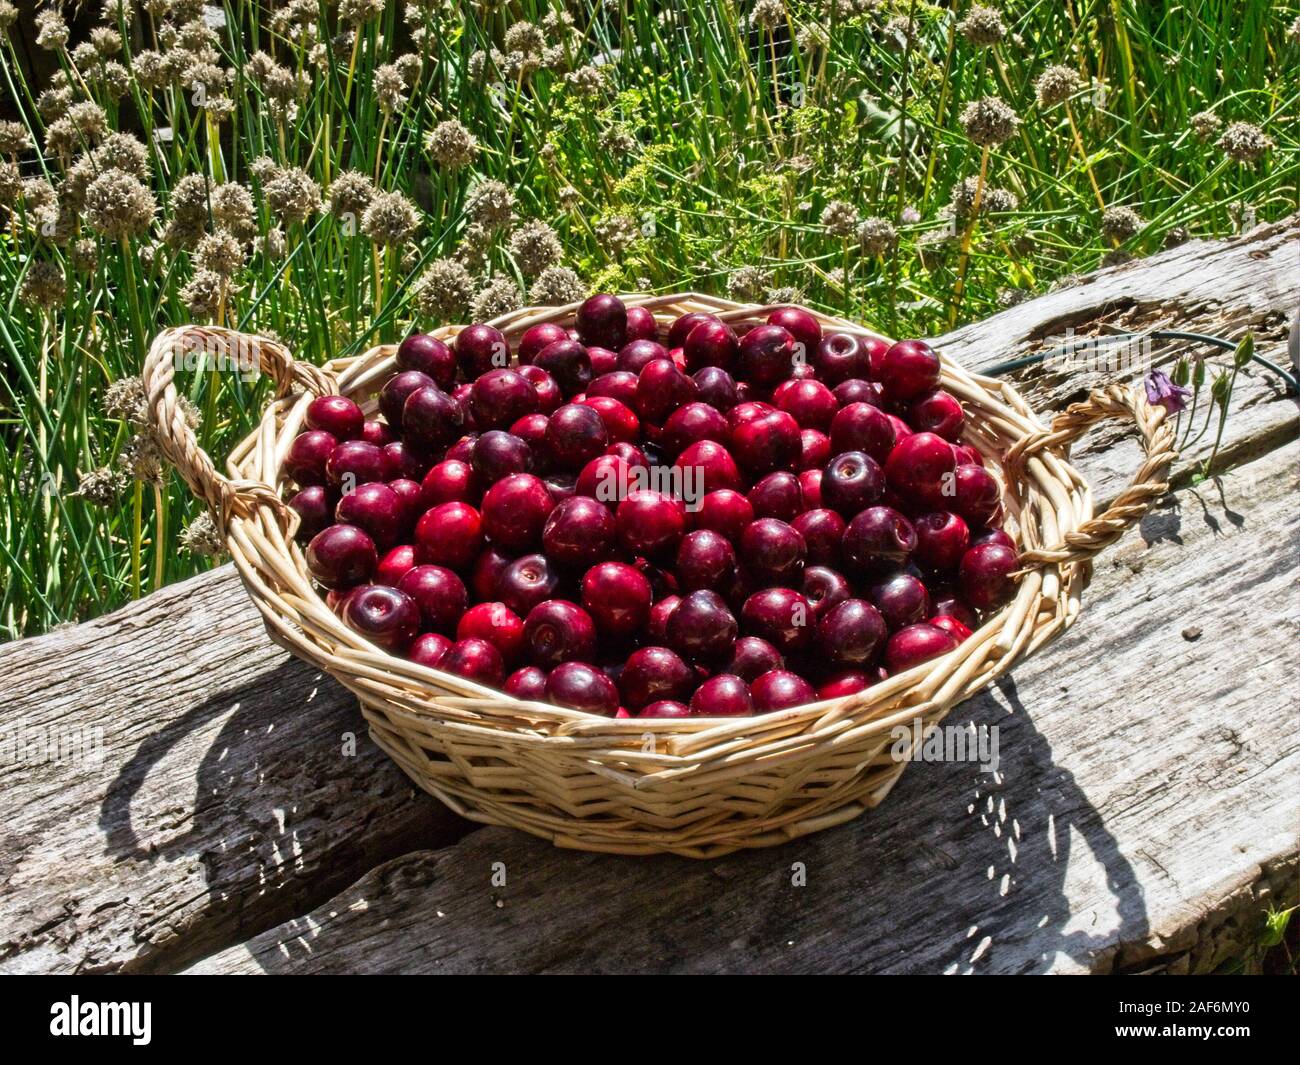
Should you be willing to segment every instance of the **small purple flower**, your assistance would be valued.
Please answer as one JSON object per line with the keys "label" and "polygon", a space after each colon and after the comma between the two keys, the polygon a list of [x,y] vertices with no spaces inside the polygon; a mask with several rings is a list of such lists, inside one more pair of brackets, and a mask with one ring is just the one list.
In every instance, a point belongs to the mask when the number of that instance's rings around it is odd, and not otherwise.
{"label": "small purple flower", "polygon": [[1148,402],[1153,405],[1160,405],[1170,414],[1175,414],[1185,409],[1186,399],[1190,394],[1190,390],[1184,386],[1176,385],[1163,370],[1153,370],[1146,378],[1144,384]]}

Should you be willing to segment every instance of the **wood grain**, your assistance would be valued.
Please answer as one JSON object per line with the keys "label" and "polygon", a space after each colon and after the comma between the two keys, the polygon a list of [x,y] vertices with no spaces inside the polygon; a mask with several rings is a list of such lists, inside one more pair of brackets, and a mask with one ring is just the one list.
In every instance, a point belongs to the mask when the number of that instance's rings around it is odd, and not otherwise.
{"label": "wood grain", "polygon": [[[1238,610],[1245,578],[1227,564],[1181,554],[1141,570],[1133,539],[1107,554],[1076,629],[1016,674],[1016,684],[960,709],[954,719],[1001,724],[1004,756],[1020,767],[996,792],[1040,819],[1058,803],[1077,819],[1075,831],[1120,871],[1172,868],[1170,851],[1188,857],[1177,888],[1149,885],[1144,917],[1126,916],[1091,960],[1092,917],[1117,912],[1104,880],[1086,879],[1081,893],[1053,863],[1038,862],[1032,874],[1009,868],[1005,842],[965,807],[988,800],[988,783],[963,765],[915,765],[876,816],[765,856],[739,856],[702,869],[672,860],[622,862],[560,852],[498,830],[477,830],[454,848],[432,852],[469,828],[412,788],[366,738],[352,697],[270,643],[230,566],[181,583],[100,620],[0,648],[0,671],[9,681],[0,723],[7,730],[104,730],[100,764],[56,764],[4,759],[0,780],[0,971],[171,971],[209,954],[208,967],[299,968],[357,965],[364,928],[407,927],[412,943],[377,956],[374,966],[490,968],[742,968],[753,944],[771,947],[754,966],[774,968],[786,950],[790,968],[831,968],[962,968],[986,934],[985,967],[1050,966],[1185,965],[1226,913],[1288,872],[1269,836],[1275,821],[1243,819],[1256,792],[1224,791],[1226,805],[1172,836],[1138,829],[1153,808],[1178,803],[1183,788],[1211,792],[1224,786],[1203,763],[1113,749],[1113,736],[1150,738],[1145,726],[1197,698],[1216,721],[1257,723],[1234,682],[1264,709],[1252,742],[1246,776],[1283,794],[1296,788],[1292,749],[1269,734],[1281,689],[1259,690],[1266,665],[1225,666],[1225,649],[1257,646],[1217,638],[1212,669],[1194,665],[1210,636],[1184,647],[1173,609],[1157,593],[1167,581],[1185,609]],[[1279,362],[1285,318],[1300,301],[1300,220],[1294,218],[1224,243],[1198,242],[1091,278],[940,338],[948,354],[975,368],[1039,350],[1064,329],[1170,327],[1238,335],[1250,327]],[[1266,375],[1254,374],[1240,388],[1220,466],[1226,469],[1266,456],[1224,477],[1227,511],[1215,483],[1178,494],[1183,509],[1151,516],[1142,531],[1158,540],[1148,567],[1195,528],[1207,551],[1232,543],[1232,560],[1276,590],[1269,609],[1290,597],[1290,642],[1299,613],[1277,541],[1266,554],[1258,500],[1240,499],[1242,484],[1263,497],[1279,472],[1269,451],[1297,434],[1297,408]],[[1076,451],[1103,501],[1123,487],[1137,449],[1103,429]],[[1043,411],[1065,404],[1100,380],[1049,371],[1018,375],[1020,386]],[[1230,754],[1235,748],[1206,722],[1188,717],[1187,732],[1155,746]],[[1005,901],[965,867],[974,861],[1029,882]],[[1107,647],[1138,635],[1154,659],[1149,678],[1128,651],[1111,667]],[[448,888],[456,905],[454,934],[423,904]],[[1008,711],[1019,689],[1071,685],[1052,699],[1035,690],[1032,714]],[[509,885],[494,905],[483,864],[507,859]],[[375,924],[328,914],[374,897]],[[552,927],[550,945],[515,935],[515,924]],[[808,861],[809,887],[792,892],[788,865]],[[1154,694],[1121,714],[1131,683]],[[588,927],[586,914],[618,914],[613,927]],[[649,922],[623,950],[621,925]],[[908,918],[895,907],[903,891],[918,895]],[[347,933],[319,938],[312,930],[343,921]],[[1158,655],[1174,652],[1188,668],[1170,671]],[[357,733],[356,755],[343,754],[346,733]],[[1151,959],[1163,938],[1175,960]],[[1193,465],[1187,459],[1174,474],[1186,484]],[[1023,943],[1009,963],[1002,941]],[[1119,911],[1142,909],[1125,895]],[[1219,602],[1223,581],[1235,595]]]}
{"label": "wood grain", "polygon": [[[997,726],[1001,764],[996,776],[953,761],[912,765],[883,806],[844,826],[778,848],[701,864],[670,858],[621,859],[560,851],[506,829],[481,829],[446,849],[412,854],[385,864],[314,912],[194,965],[193,972],[1058,972],[1212,968],[1251,926],[1243,918],[1267,901],[1297,896],[1296,786],[1300,773],[1294,694],[1280,689],[1298,673],[1300,518],[1295,506],[1300,448],[1292,443],[1206,491],[1185,489],[1114,549],[1096,576],[1083,617],[1065,637],[1018,669],[1013,680],[955,710],[949,722]],[[806,868],[807,886],[793,886],[796,862]],[[506,884],[493,885],[494,869],[504,868]]]}

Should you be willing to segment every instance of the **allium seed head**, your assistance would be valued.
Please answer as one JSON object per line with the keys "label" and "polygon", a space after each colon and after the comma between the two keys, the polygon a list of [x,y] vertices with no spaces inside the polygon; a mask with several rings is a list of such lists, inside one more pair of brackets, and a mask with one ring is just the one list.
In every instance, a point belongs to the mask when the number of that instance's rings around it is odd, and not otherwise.
{"label": "allium seed head", "polygon": [[966,15],[958,24],[958,29],[967,41],[978,46],[991,46],[1000,42],[1006,36],[1006,28],[1002,21],[1001,13],[993,8],[977,4],[971,6]]}
{"label": "allium seed head", "polygon": [[529,295],[531,304],[542,306],[561,306],[578,302],[586,298],[588,291],[574,271],[568,268],[559,266],[550,266],[543,270],[532,284]]}
{"label": "allium seed head", "polygon": [[209,270],[223,277],[230,277],[239,271],[244,264],[245,254],[241,242],[225,230],[219,230],[202,238],[194,251],[194,261],[201,270]]}
{"label": "allium seed head", "polygon": [[78,486],[73,494],[92,506],[103,508],[111,507],[124,493],[129,482],[128,476],[121,470],[109,467],[104,467],[81,474]]}
{"label": "allium seed head", "polygon": [[499,277],[489,282],[478,292],[473,301],[471,309],[471,316],[475,322],[486,322],[518,309],[522,306],[522,293],[514,280],[507,277]]}
{"label": "allium seed head", "polygon": [[862,248],[870,255],[885,255],[897,245],[897,232],[894,226],[884,217],[873,216],[866,219],[858,226],[857,235]]}
{"label": "allium seed head", "polygon": [[547,267],[557,264],[563,253],[558,237],[552,227],[540,220],[530,220],[519,227],[510,235],[508,246],[514,260],[525,277],[534,277]]}
{"label": "allium seed head", "polygon": [[1204,110],[1193,115],[1189,123],[1192,130],[1199,140],[1207,141],[1214,137],[1220,130],[1223,124],[1222,120],[1210,110]]}
{"label": "allium seed head", "polygon": [[145,433],[139,433],[129,439],[118,456],[119,467],[135,480],[154,485],[161,486],[165,479],[165,468],[162,455],[153,437]]}
{"label": "allium seed head", "polygon": [[34,21],[37,29],[36,44],[43,49],[54,51],[62,49],[68,41],[70,31],[58,10],[47,8],[36,14]]}
{"label": "allium seed head", "polygon": [[405,243],[420,225],[420,218],[414,203],[400,192],[377,192],[363,213],[361,227],[364,234],[380,246],[399,246]]}
{"label": "allium seed head", "polygon": [[187,524],[179,536],[178,541],[182,549],[193,555],[215,557],[225,553],[225,544],[210,513],[203,511]]}
{"label": "allium seed head", "polygon": [[0,121],[0,154],[15,156],[35,146],[26,127],[21,123],[13,121]]}
{"label": "allium seed head", "polygon": [[124,240],[144,233],[152,221],[157,205],[152,192],[134,175],[115,169],[105,171],[87,187],[85,199],[85,216],[89,225],[104,236],[117,240]]}
{"label": "allium seed head", "polygon": [[330,213],[338,219],[351,215],[354,221],[359,220],[375,194],[375,187],[369,176],[357,170],[348,170],[339,173],[329,186],[327,192]]}
{"label": "allium seed head", "polygon": [[62,269],[57,263],[43,260],[32,260],[19,288],[19,296],[22,301],[40,310],[48,310],[63,302],[66,290],[65,278]]}
{"label": "allium seed head", "polygon": [[727,276],[726,287],[729,297],[744,302],[752,302],[759,299],[763,291],[770,281],[770,274],[761,268],[753,265],[746,265],[735,269]]}
{"label": "allium seed head", "polygon": [[251,192],[247,187],[234,182],[228,182],[213,188],[211,195],[211,211],[216,226],[227,231],[242,242],[251,239],[256,233],[256,212]]}
{"label": "allium seed head", "polygon": [[1039,106],[1045,108],[1053,106],[1070,98],[1078,89],[1081,83],[1080,75],[1074,69],[1068,66],[1058,64],[1047,67],[1035,81],[1036,98]]}
{"label": "allium seed head", "polygon": [[378,66],[375,70],[373,78],[373,87],[377,103],[382,111],[389,112],[401,111],[407,102],[405,94],[406,86],[405,79],[396,64],[389,63]]}
{"label": "allium seed head", "polygon": [[461,317],[468,308],[474,294],[474,282],[468,270],[460,263],[453,259],[444,258],[433,262],[416,283],[413,294],[415,305],[422,318],[451,322]]}
{"label": "allium seed head", "polygon": [[820,220],[822,225],[826,227],[831,235],[839,237],[846,237],[853,233],[860,220],[860,216],[856,208],[844,201],[833,200],[828,202],[822,212]]}
{"label": "allium seed head", "polygon": [[756,0],[751,16],[752,23],[767,30],[771,30],[786,20],[786,9],[782,0]]}
{"label": "allium seed head", "polygon": [[982,147],[994,147],[1001,144],[1014,134],[1021,121],[1012,108],[998,97],[990,96],[969,102],[960,115],[960,122],[967,136],[976,144]]}
{"label": "allium seed head", "polygon": [[612,215],[599,220],[594,227],[595,236],[602,251],[608,258],[613,258],[624,252],[639,237],[639,230],[634,219],[625,215]]}
{"label": "allium seed head", "polygon": [[321,208],[321,195],[319,186],[302,168],[286,167],[278,170],[272,180],[266,183],[263,190],[267,205],[275,216],[285,223],[303,222]]}
{"label": "allium seed head", "polygon": [[477,139],[458,121],[453,119],[440,122],[426,137],[426,148],[435,162],[449,169],[458,169],[473,161],[478,151]]}
{"label": "allium seed head", "polygon": [[505,183],[492,179],[482,181],[472,188],[466,200],[466,209],[469,216],[473,221],[489,229],[499,229],[508,225],[511,219],[515,200],[513,192]]}
{"label": "allium seed head", "polygon": [[147,395],[141,376],[126,376],[112,381],[104,392],[102,404],[104,413],[108,418],[124,421],[133,426],[142,427],[146,422],[146,413]]}
{"label": "allium seed head", "polygon": [[222,275],[212,270],[198,269],[188,283],[181,288],[180,297],[186,306],[191,316],[196,319],[214,318],[220,305],[224,283]]}
{"label": "allium seed head", "polygon": [[1241,120],[1230,124],[1224,131],[1216,143],[1230,157],[1240,163],[1251,166],[1274,146],[1274,142],[1256,125]]}
{"label": "allium seed head", "polygon": [[1118,206],[1105,209],[1102,220],[1102,232],[1105,237],[1112,240],[1123,242],[1141,231],[1145,223],[1139,214],[1130,207]]}

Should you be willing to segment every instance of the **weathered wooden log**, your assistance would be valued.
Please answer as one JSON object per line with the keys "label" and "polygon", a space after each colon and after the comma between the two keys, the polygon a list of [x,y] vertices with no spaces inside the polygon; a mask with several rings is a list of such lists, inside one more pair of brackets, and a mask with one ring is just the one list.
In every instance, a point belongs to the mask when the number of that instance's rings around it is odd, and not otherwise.
{"label": "weathered wooden log", "polygon": [[[779,850],[698,867],[669,860],[622,863],[555,851],[500,830],[481,830],[446,848],[470,827],[415,790],[368,742],[352,696],[271,645],[230,567],[221,567],[88,624],[0,647],[0,671],[10,682],[0,726],[78,736],[103,728],[102,762],[50,764],[6,758],[0,766],[0,969],[8,971],[152,971],[177,969],[210,954],[212,967],[269,966],[307,967],[283,941],[294,919],[320,922],[321,904],[429,870],[463,880],[466,906],[488,905],[477,863],[498,852],[510,871],[497,918],[509,921],[526,893],[538,908],[526,920],[544,927],[553,909],[587,913],[584,892],[655,887],[655,913],[695,907],[721,884],[737,884],[719,906],[747,910],[737,939],[720,944],[699,918],[677,923],[654,963],[652,929],[620,955],[616,933],[560,937],[546,949],[524,936],[512,964],[506,943],[476,956],[474,941],[492,926],[456,923],[461,945],[415,937],[457,968],[564,968],[566,956],[611,969],[636,956],[648,967],[741,968],[751,936],[824,948],[826,969],[847,967],[836,941],[855,944],[859,968],[903,968],[900,951],[911,950],[910,968],[946,967],[979,898],[959,899],[943,881],[974,785],[969,766],[913,766],[877,817]],[[1105,271],[941,339],[948,354],[975,368],[1036,351],[1068,325],[1083,333],[1100,324],[1258,335],[1264,353],[1276,352],[1300,293],[1300,221],[1294,218],[1224,243],[1196,242],[1135,264]],[[1126,664],[1114,675],[1096,665],[1104,649],[1178,616],[1159,599],[1133,598],[1138,578],[1108,584],[1107,559],[1137,559],[1132,538],[1104,558],[1078,627],[1017,673],[1012,693],[1028,684],[1070,683],[1065,697],[1003,720],[993,695],[954,715],[1002,724],[1004,752],[1014,743],[1052,790],[1118,736],[1139,736],[1181,702],[1197,714],[1173,727],[1200,736],[1244,706],[1219,690],[1189,686],[1203,671],[1162,672],[1152,695],[1115,709],[1134,694],[1118,680],[1136,675]],[[1107,896],[1106,869],[1122,894],[1146,891],[1145,931],[1129,924],[1103,943],[1097,967],[1150,953],[1152,935],[1168,936],[1183,951],[1210,902],[1201,878],[1152,896],[1150,861],[1169,867],[1169,848],[1185,846],[1204,870],[1218,870],[1224,899],[1279,862],[1265,819],[1242,822],[1232,812],[1248,795],[1210,781],[1222,804],[1198,809],[1197,837],[1172,841],[1158,819],[1136,836],[1110,833],[1122,862],[1058,881],[1048,896],[1057,915],[1084,914]],[[1205,552],[1233,543],[1233,561],[1274,582],[1295,574],[1254,535],[1275,469],[1270,451],[1297,432],[1296,406],[1265,376],[1253,374],[1242,384],[1218,466],[1228,470],[1259,454],[1266,457],[1224,477],[1222,490],[1231,501],[1242,477],[1258,495],[1224,511],[1215,484],[1179,496],[1192,518],[1215,517],[1226,539],[1205,541]],[[1117,818],[1145,824],[1155,806],[1176,805],[1180,794],[1162,774],[1209,773],[1200,763],[1162,759],[1112,767],[1079,822],[1084,836]],[[1191,554],[1157,568],[1181,594],[1236,610],[1258,594]],[[1136,455],[1103,429],[1077,451],[1104,501],[1126,483]],[[1271,762],[1245,772],[1284,793],[1297,783],[1293,748],[1261,732],[1249,753]],[[1043,411],[1075,398],[1098,380],[1048,369],[1026,390]],[[812,847],[828,875],[777,907],[791,864]],[[1013,928],[1005,900],[980,923],[969,953],[996,927]],[[353,924],[328,965],[354,965],[362,925]],[[868,849],[883,820],[901,827],[890,852]],[[927,937],[889,940],[897,922],[925,919]],[[1162,513],[1142,526],[1148,539],[1182,535]],[[1177,483],[1209,452],[1207,439],[1174,471]],[[1255,693],[1271,722],[1282,697],[1276,687]],[[890,910],[908,883],[921,909]],[[1204,650],[1171,632],[1166,642],[1181,652]],[[1245,655],[1270,652],[1243,638],[1235,644]],[[991,820],[977,857],[993,855]],[[1025,950],[1051,939],[1024,935]],[[1227,598],[1206,583],[1227,579]],[[812,952],[794,967],[819,968]],[[847,863],[832,867],[825,856],[843,853]],[[930,871],[908,881],[908,866]],[[245,952],[218,953],[248,940]],[[636,923],[634,905],[618,919]]]}

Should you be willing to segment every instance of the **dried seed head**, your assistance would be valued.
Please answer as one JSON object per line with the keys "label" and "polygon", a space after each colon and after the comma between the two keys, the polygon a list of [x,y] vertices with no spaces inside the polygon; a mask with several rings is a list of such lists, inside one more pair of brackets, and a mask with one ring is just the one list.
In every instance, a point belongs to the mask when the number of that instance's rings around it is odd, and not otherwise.
{"label": "dried seed head", "polygon": [[21,195],[22,185],[22,178],[17,164],[9,161],[0,161],[0,205],[11,210],[15,208]]}
{"label": "dried seed head", "polygon": [[86,274],[93,273],[97,267],[99,259],[98,243],[90,238],[82,238],[73,243],[69,252],[69,261],[75,271]]}
{"label": "dried seed head", "polygon": [[420,217],[415,204],[400,192],[377,192],[363,213],[361,227],[364,234],[380,246],[399,246],[405,243],[420,226]]}
{"label": "dried seed head", "polygon": [[565,185],[558,191],[557,196],[559,202],[564,208],[570,209],[578,203],[581,197],[579,192],[573,185]]}
{"label": "dried seed head", "polygon": [[121,470],[109,467],[104,467],[81,474],[78,486],[73,495],[83,499],[90,505],[102,508],[111,507],[125,492],[130,478]]}
{"label": "dried seed head", "polygon": [[474,282],[468,270],[461,264],[453,259],[444,258],[433,262],[416,283],[413,296],[416,307],[422,317],[447,322],[455,320],[467,310],[474,294]]}
{"label": "dried seed head", "polygon": [[94,45],[87,41],[74,46],[71,52],[71,58],[73,67],[87,78],[93,76],[93,72],[100,62],[101,58]]}
{"label": "dried seed head", "polygon": [[576,273],[569,268],[558,266],[549,266],[541,272],[531,286],[529,296],[532,304],[542,306],[561,306],[578,302],[586,298],[588,292]]}
{"label": "dried seed head", "polygon": [[1002,21],[1001,13],[993,8],[976,4],[969,9],[965,17],[958,24],[958,29],[967,41],[978,46],[991,46],[1000,42],[1006,36],[1006,28]]}
{"label": "dried seed head", "polygon": [[183,550],[191,554],[208,557],[218,557],[225,553],[225,544],[210,513],[203,511],[187,524],[179,536],[178,541]]}
{"label": "dried seed head", "polygon": [[34,20],[37,30],[36,42],[39,47],[52,51],[57,51],[65,47],[69,37],[69,29],[58,10],[47,8],[37,13]]}
{"label": "dried seed head", "polygon": [[72,89],[65,87],[50,87],[41,92],[36,101],[36,109],[43,119],[48,123],[56,120],[65,116],[74,99]]}
{"label": "dried seed head", "polygon": [[1210,110],[1206,110],[1197,113],[1191,117],[1189,124],[1195,135],[1202,141],[1207,141],[1214,137],[1220,130],[1223,124],[1222,120]]}
{"label": "dried seed head", "polygon": [[104,170],[86,189],[85,204],[86,221],[93,229],[111,239],[123,240],[143,234],[150,224],[157,207],[153,194],[136,176],[117,169]]}
{"label": "dried seed head", "polygon": [[201,233],[205,229],[209,213],[208,197],[209,187],[206,176],[199,174],[188,174],[179,179],[173,187],[167,204],[172,216],[171,224],[188,231],[197,230]]}
{"label": "dried seed head", "polygon": [[770,280],[768,272],[756,266],[748,265],[733,270],[727,278],[726,287],[728,294],[734,299],[750,303],[758,299]]}
{"label": "dried seed head", "polygon": [[90,153],[90,159],[96,170],[118,169],[142,179],[149,177],[150,169],[148,149],[134,134],[114,132],[105,137],[101,144]]}
{"label": "dried seed head", "polygon": [[579,97],[590,98],[597,97],[603,93],[608,85],[602,68],[589,64],[578,68],[565,76],[566,83]]}
{"label": "dried seed head", "polygon": [[557,264],[563,253],[558,237],[552,227],[540,220],[531,220],[518,227],[510,236],[508,244],[509,250],[524,277],[534,277],[547,267]]}
{"label": "dried seed head", "polygon": [[[980,201],[980,214],[1003,213],[1016,210],[1019,205],[1018,197],[1009,190],[992,186],[986,183],[981,190]],[[952,215],[961,221],[968,218],[973,208],[975,194],[979,180],[977,176],[968,176],[951,188],[952,206]]]}
{"label": "dried seed head", "polygon": [[0,154],[15,156],[34,147],[34,143],[26,127],[21,123],[14,121],[0,121]]}
{"label": "dried seed head", "polygon": [[122,39],[117,30],[106,27],[96,27],[91,30],[90,37],[90,43],[94,50],[99,56],[106,57],[117,54],[122,49]]}
{"label": "dried seed head", "polygon": [[472,220],[490,230],[502,228],[509,224],[511,219],[515,200],[513,192],[505,183],[492,179],[480,181],[469,193],[466,204],[467,213]]}
{"label": "dried seed head", "polygon": [[108,418],[124,421],[136,427],[141,427],[146,424],[147,396],[142,378],[138,376],[126,376],[113,381],[104,392],[102,404],[104,413]]}
{"label": "dried seed head", "polygon": [[751,20],[754,25],[771,30],[786,20],[786,12],[784,3],[780,0],[757,0],[751,15]]}
{"label": "dried seed head", "polygon": [[477,139],[458,121],[453,119],[440,122],[426,137],[426,147],[435,162],[449,169],[458,169],[473,161],[478,151]]}
{"label": "dried seed head", "polygon": [[164,481],[164,464],[162,455],[153,437],[145,433],[138,433],[127,441],[118,457],[118,466],[134,479],[153,485],[161,486]]}
{"label": "dried seed head", "polygon": [[805,300],[804,293],[798,287],[792,286],[769,288],[765,295],[765,302],[770,305],[783,304],[803,304]]}
{"label": "dried seed head", "polygon": [[406,85],[413,85],[419,78],[422,68],[422,59],[418,53],[411,52],[399,56],[394,62]]}
{"label": "dried seed head", "polygon": [[857,236],[864,251],[870,255],[885,255],[897,245],[897,230],[886,218],[874,216],[864,220],[857,229]]}
{"label": "dried seed head", "polygon": [[62,117],[48,124],[45,131],[44,148],[47,155],[65,159],[87,144],[83,137],[77,130],[70,118]]}
{"label": "dried seed head", "polygon": [[1109,239],[1122,242],[1130,238],[1142,230],[1146,223],[1136,211],[1128,207],[1119,206],[1107,208],[1103,214],[1102,223],[1102,231],[1104,236]]}
{"label": "dried seed head", "polygon": [[907,16],[896,16],[887,21],[882,30],[883,42],[887,48],[901,52],[915,45],[917,39],[915,22]]}
{"label": "dried seed head", "polygon": [[0,32],[7,32],[17,20],[19,14],[17,8],[7,0],[0,0]]}
{"label": "dried seed head", "polygon": [[606,128],[601,133],[598,141],[600,149],[607,154],[616,155],[624,155],[631,154],[637,147],[637,140],[625,126],[615,125]]}
{"label": "dried seed head", "polygon": [[980,147],[993,147],[1001,144],[1014,134],[1021,121],[1012,108],[996,96],[989,96],[968,103],[960,116],[961,125],[969,138]]}
{"label": "dried seed head", "polygon": [[213,270],[199,269],[194,274],[190,281],[182,287],[179,293],[191,316],[196,319],[203,319],[215,317],[223,295],[223,277]]}
{"label": "dried seed head", "polygon": [[1047,67],[1035,81],[1036,98],[1040,107],[1047,108],[1069,99],[1078,89],[1081,83],[1080,77],[1074,69],[1068,66],[1058,64]]}
{"label": "dried seed head", "polygon": [[639,237],[639,230],[634,219],[625,215],[612,215],[599,220],[593,228],[599,246],[606,257],[613,258],[623,253]]}
{"label": "dried seed head", "polygon": [[839,237],[846,237],[853,233],[860,221],[860,216],[856,208],[844,201],[833,200],[827,203],[821,214],[820,220],[822,225],[826,227],[831,235]]}
{"label": "dried seed head", "polygon": [[801,52],[810,53],[829,48],[829,35],[826,29],[820,25],[814,23],[800,28],[796,35],[796,44]]}
{"label": "dried seed head", "polygon": [[227,231],[242,242],[251,239],[256,233],[256,213],[251,191],[239,183],[229,182],[215,187],[211,194],[211,211],[216,226]]}
{"label": "dried seed head", "polygon": [[1294,44],[1300,44],[1300,15],[1298,15],[1288,28],[1287,35],[1288,39]]}
{"label": "dried seed head", "polygon": [[223,277],[231,277],[243,267],[245,259],[244,249],[240,241],[225,230],[219,230],[201,239],[194,252],[194,261],[201,270],[209,270]]}
{"label": "dried seed head", "polygon": [[540,56],[547,44],[545,35],[540,27],[530,22],[520,21],[509,26],[505,32],[503,40],[506,53],[517,52],[529,56]]}
{"label": "dried seed head", "polygon": [[22,301],[40,310],[48,310],[63,302],[66,291],[65,279],[62,269],[57,263],[43,260],[32,260],[19,288],[19,296]]}
{"label": "dried seed head", "polygon": [[461,244],[457,251],[457,258],[467,269],[474,271],[480,268],[484,263],[492,243],[492,233],[477,222],[467,227],[462,235]]}
{"label": "dried seed head", "polygon": [[358,221],[375,194],[375,187],[368,175],[356,170],[348,170],[340,173],[328,187],[328,201],[330,213],[337,218],[349,216]]}
{"label": "dried seed head", "polygon": [[1189,228],[1183,225],[1178,225],[1171,228],[1166,235],[1164,246],[1167,250],[1181,245],[1185,243],[1190,239],[1191,235]]}
{"label": "dried seed head", "polygon": [[375,70],[373,78],[373,88],[376,100],[381,110],[389,113],[402,110],[407,101],[405,96],[406,82],[400,70],[396,64],[389,63],[378,66]]}
{"label": "dried seed head", "polygon": [[302,222],[322,208],[320,186],[303,170],[297,167],[286,167],[277,170],[273,178],[264,185],[263,192],[268,207],[275,216],[285,223]]}
{"label": "dried seed head", "polygon": [[385,9],[384,0],[340,0],[338,7],[338,15],[341,20],[354,26],[359,26],[375,19],[382,15]]}
{"label": "dried seed head", "polygon": [[152,90],[166,85],[171,80],[171,71],[163,56],[157,51],[146,49],[132,54],[132,69],[138,83],[143,89]]}
{"label": "dried seed head", "polygon": [[283,259],[286,253],[286,238],[283,229],[277,226],[267,231],[266,235],[258,237],[255,243],[256,250],[271,262],[277,262]]}
{"label": "dried seed head", "polygon": [[58,198],[51,183],[43,178],[30,178],[22,181],[21,196],[25,209],[30,213],[37,213],[57,209]]}
{"label": "dried seed head", "polygon": [[124,25],[129,28],[133,25],[135,12],[129,0],[104,0],[101,6],[101,20],[114,26]]}
{"label": "dried seed head", "polygon": [[69,106],[67,117],[79,132],[89,138],[100,138],[107,130],[107,116],[103,108],[89,100]]}
{"label": "dried seed head", "polygon": [[1216,143],[1231,158],[1242,164],[1252,165],[1274,146],[1274,142],[1256,125],[1241,120],[1230,124],[1224,131]]}
{"label": "dried seed head", "polygon": [[471,316],[475,322],[486,322],[518,309],[522,306],[522,294],[516,282],[509,277],[499,277],[486,284],[476,295],[471,306]]}

